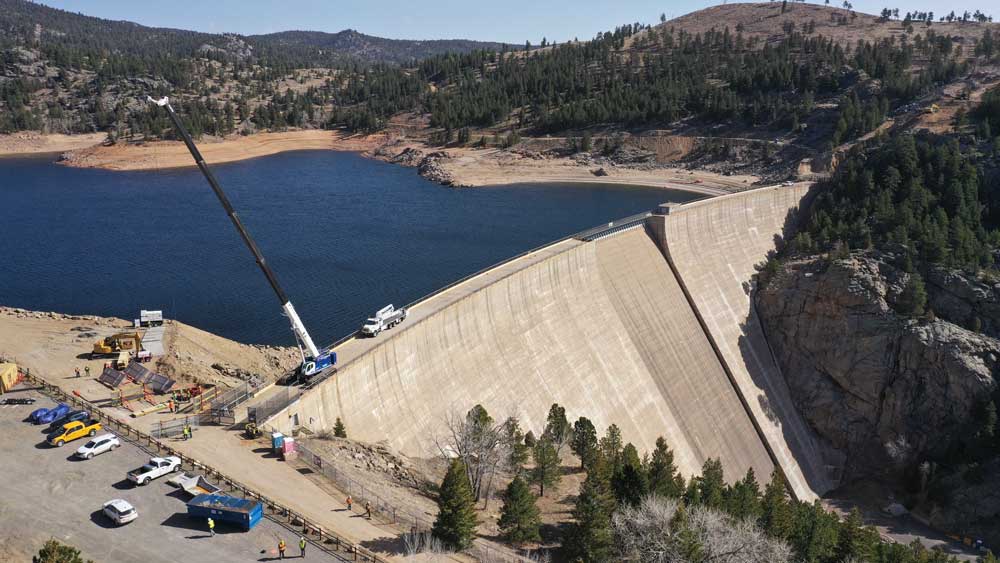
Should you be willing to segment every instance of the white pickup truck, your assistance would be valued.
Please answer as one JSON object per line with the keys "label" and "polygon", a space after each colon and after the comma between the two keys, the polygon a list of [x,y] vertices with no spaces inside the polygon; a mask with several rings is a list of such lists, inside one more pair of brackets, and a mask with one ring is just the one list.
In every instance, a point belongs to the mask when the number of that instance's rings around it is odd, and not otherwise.
{"label": "white pickup truck", "polygon": [[367,319],[361,330],[362,334],[373,337],[379,334],[383,330],[389,329],[405,320],[407,313],[405,308],[396,309],[391,304],[378,311],[374,317]]}
{"label": "white pickup truck", "polygon": [[141,486],[146,484],[152,480],[172,472],[181,470],[181,460],[175,456],[170,456],[165,458],[154,457],[146,464],[141,467],[127,473],[127,479]]}

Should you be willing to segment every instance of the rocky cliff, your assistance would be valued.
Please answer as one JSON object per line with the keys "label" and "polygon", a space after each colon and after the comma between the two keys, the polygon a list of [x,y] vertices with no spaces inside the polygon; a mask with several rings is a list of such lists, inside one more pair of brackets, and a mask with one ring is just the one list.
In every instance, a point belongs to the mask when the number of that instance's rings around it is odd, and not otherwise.
{"label": "rocky cliff", "polygon": [[[1000,359],[1000,341],[944,320],[948,315],[913,320],[896,313],[893,308],[910,275],[894,267],[892,257],[864,252],[839,261],[816,258],[788,262],[758,293],[757,304],[768,338],[800,411],[823,438],[846,455],[844,478],[897,475],[924,460],[944,455],[949,446],[969,428],[972,418],[996,385],[994,378]],[[969,317],[967,310],[983,309],[969,298],[990,299],[981,286],[977,292],[943,274],[944,286],[962,289],[937,298],[934,283],[928,283],[931,306],[949,301],[947,313]]]}

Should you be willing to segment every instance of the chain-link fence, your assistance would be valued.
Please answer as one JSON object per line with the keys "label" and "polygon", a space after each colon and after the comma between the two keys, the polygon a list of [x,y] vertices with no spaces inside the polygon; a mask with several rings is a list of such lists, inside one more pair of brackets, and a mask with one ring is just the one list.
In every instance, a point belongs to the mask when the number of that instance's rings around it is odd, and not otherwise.
{"label": "chain-link fence", "polygon": [[190,426],[193,432],[200,425],[201,417],[197,415],[193,416],[186,416],[182,419],[177,419],[165,422],[161,421],[156,423],[150,431],[150,435],[154,438],[169,438],[179,436],[183,434],[183,430],[185,426]]}
{"label": "chain-link fence", "polygon": [[377,494],[361,482],[351,477],[337,468],[335,464],[326,460],[306,447],[301,442],[297,442],[296,447],[299,452],[299,459],[306,463],[332,481],[339,490],[351,496],[358,509],[365,511],[366,505],[370,504],[373,518],[378,518],[409,529],[412,534],[431,530],[433,523],[426,515],[399,508]]}
{"label": "chain-link fence", "polygon": [[263,423],[298,399],[300,395],[300,391],[290,387],[284,387],[276,394],[267,400],[254,406],[248,407],[247,412],[249,422]]}

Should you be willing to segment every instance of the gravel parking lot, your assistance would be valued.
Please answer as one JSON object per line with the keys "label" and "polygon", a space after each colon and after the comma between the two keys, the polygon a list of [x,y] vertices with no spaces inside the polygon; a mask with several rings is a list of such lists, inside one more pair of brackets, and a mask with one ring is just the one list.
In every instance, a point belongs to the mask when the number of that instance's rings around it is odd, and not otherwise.
{"label": "gravel parking lot", "polygon": [[[54,406],[54,401],[27,389],[4,395],[8,397],[34,396],[39,400],[32,406],[0,406],[0,561],[28,561],[47,539],[52,538],[79,548],[85,558],[96,562],[158,562],[217,563],[221,561],[268,561],[277,559],[277,542],[282,537],[288,546],[286,554],[298,558],[298,535],[265,518],[250,533],[217,521],[215,538],[209,535],[205,520],[187,518],[185,502],[187,495],[167,484],[165,476],[143,487],[134,487],[125,477],[127,472],[145,463],[150,456],[125,440],[120,448],[85,461],[77,460],[71,456],[87,439],[82,439],[57,448],[45,444],[44,426],[36,426],[23,421],[36,408]],[[116,526],[101,513],[101,504],[116,497],[126,500],[137,508],[138,520],[121,527]],[[303,561],[333,561],[337,560],[309,544]]]}

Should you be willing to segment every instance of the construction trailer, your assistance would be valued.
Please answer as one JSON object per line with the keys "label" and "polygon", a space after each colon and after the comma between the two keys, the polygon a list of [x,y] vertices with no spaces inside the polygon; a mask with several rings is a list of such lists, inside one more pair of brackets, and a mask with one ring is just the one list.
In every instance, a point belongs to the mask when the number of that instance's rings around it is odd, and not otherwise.
{"label": "construction trailer", "polygon": [[0,363],[0,394],[10,392],[17,383],[19,379],[19,375],[17,365],[12,363]]}

